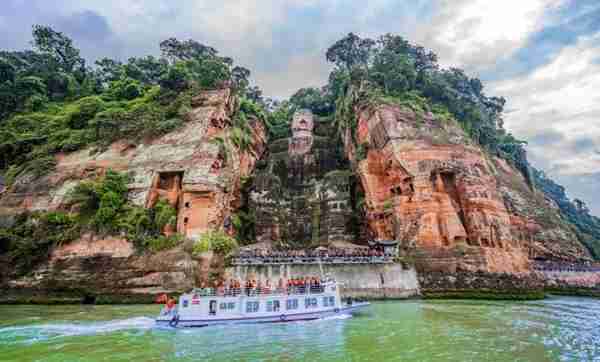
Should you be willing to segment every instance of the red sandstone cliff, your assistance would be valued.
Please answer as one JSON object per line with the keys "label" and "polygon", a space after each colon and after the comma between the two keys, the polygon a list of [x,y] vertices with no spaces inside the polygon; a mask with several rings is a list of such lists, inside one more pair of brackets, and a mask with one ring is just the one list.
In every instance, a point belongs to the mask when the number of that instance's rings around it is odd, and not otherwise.
{"label": "red sandstone cliff", "polygon": [[567,223],[560,219],[560,215],[542,195],[529,187],[522,175],[505,161],[491,156],[470,141],[456,121],[436,118],[433,114],[418,114],[406,107],[381,103],[354,107],[358,122],[355,134],[346,128],[344,140],[347,155],[353,162],[365,193],[368,223],[374,237],[380,239],[397,239],[406,253],[417,256],[417,267],[423,271],[473,271],[518,273],[528,271],[530,258],[537,256],[551,256],[569,260],[588,258],[588,252],[579,242]]}

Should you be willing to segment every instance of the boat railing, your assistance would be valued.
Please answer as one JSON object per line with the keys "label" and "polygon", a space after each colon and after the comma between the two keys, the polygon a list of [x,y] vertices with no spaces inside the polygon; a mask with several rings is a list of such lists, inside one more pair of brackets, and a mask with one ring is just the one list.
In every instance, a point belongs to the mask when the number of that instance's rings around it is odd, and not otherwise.
{"label": "boat railing", "polygon": [[192,292],[195,296],[204,297],[227,297],[250,296],[265,296],[288,295],[301,295],[324,294],[326,285],[322,284],[317,286],[300,286],[278,287],[273,288],[269,287],[241,288],[195,288]]}

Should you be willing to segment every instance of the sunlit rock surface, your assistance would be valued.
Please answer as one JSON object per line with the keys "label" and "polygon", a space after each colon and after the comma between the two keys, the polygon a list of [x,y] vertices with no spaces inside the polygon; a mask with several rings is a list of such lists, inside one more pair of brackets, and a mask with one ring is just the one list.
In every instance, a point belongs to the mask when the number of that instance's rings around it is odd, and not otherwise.
{"label": "sunlit rock surface", "polygon": [[[177,210],[177,228],[166,232],[178,232],[191,240],[210,230],[224,230],[232,232],[229,218],[236,208],[235,203],[239,198],[241,178],[249,176],[265,148],[266,130],[262,120],[251,119],[252,142],[248,150],[241,151],[230,143],[226,156],[218,144],[210,141],[218,136],[227,141],[237,100],[228,88],[201,93],[192,100],[193,107],[183,127],[159,138],[146,140],[136,144],[125,141],[117,142],[102,150],[87,149],[58,156],[56,170],[45,177],[36,179],[27,175],[18,178],[12,187],[1,195],[0,202],[0,214],[13,215],[26,210],[53,210],[67,208],[67,194],[82,180],[93,179],[110,169],[130,174],[129,199],[139,206],[153,207],[162,198]],[[95,235],[87,235],[76,241],[53,249],[49,262],[32,272],[33,276],[10,281],[12,288],[73,289],[109,293],[150,294],[161,291],[183,291],[195,284],[195,262],[181,247],[154,255],[138,255],[130,243],[118,237],[108,238]]]}
{"label": "sunlit rock surface", "polygon": [[355,136],[348,130],[345,136],[346,152],[353,161],[364,188],[368,210],[367,220],[376,239],[398,239],[403,249],[417,256],[419,270],[476,271],[521,273],[529,271],[529,256],[552,256],[574,260],[588,257],[587,252],[569,228],[560,222],[560,216],[526,182],[522,175],[504,161],[490,157],[468,139],[455,121],[435,118],[433,114],[417,114],[410,109],[392,105],[380,104],[356,109],[358,120],[358,129]]}

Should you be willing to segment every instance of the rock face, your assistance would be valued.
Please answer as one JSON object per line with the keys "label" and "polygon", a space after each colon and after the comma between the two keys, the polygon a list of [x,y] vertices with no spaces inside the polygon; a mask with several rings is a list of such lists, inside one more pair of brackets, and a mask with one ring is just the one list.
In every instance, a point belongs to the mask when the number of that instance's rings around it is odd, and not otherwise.
{"label": "rock face", "polygon": [[49,261],[35,270],[28,276],[9,281],[0,294],[0,302],[21,302],[28,301],[48,303],[74,302],[87,301],[100,303],[127,302],[152,302],[154,296],[160,293],[182,292],[193,287],[198,275],[198,262],[180,248],[154,254],[136,254],[129,242],[118,238],[100,239],[89,236],[54,250],[51,254]]}
{"label": "rock face", "polygon": [[[266,131],[262,120],[251,119],[252,142],[249,148],[242,151],[230,143],[231,118],[235,112],[237,99],[229,89],[201,92],[192,101],[192,108],[183,127],[161,137],[135,144],[124,141],[115,143],[99,153],[88,149],[58,156],[56,170],[48,175],[38,179],[26,175],[19,178],[0,198],[0,215],[9,216],[28,210],[53,210],[66,208],[66,194],[82,180],[95,178],[110,169],[129,173],[129,199],[137,205],[150,207],[163,198],[177,210],[177,230],[164,230],[168,233],[176,231],[190,239],[195,239],[208,230],[223,230],[233,232],[229,218],[239,197],[241,178],[249,176],[265,148]],[[132,246],[125,240],[104,238],[92,235],[54,250],[48,263],[33,273],[38,277],[12,281],[11,286],[21,288],[50,288],[51,285],[114,293],[153,293],[159,290],[182,291],[194,284],[193,274],[189,270],[195,263],[188,254],[179,249],[153,256],[135,254]],[[227,141],[223,147],[211,140],[218,136]]]}
{"label": "rock face", "polygon": [[156,139],[136,144],[124,141],[115,143],[100,153],[87,149],[74,153],[59,155],[56,170],[44,178],[34,179],[26,175],[18,179],[13,186],[0,200],[0,212],[4,214],[14,214],[24,210],[51,210],[65,207],[65,195],[82,180],[97,177],[109,169],[128,173],[130,177],[129,199],[137,205],[151,207],[160,199],[164,199],[177,210],[177,232],[194,239],[206,231],[221,228],[232,212],[232,203],[239,195],[240,179],[249,175],[265,147],[266,137],[265,127],[261,121],[255,119],[251,120],[253,143],[249,150],[242,152],[230,144],[228,153],[212,140],[216,135],[228,140],[230,120],[236,106],[237,99],[229,89],[202,92],[192,100],[193,108],[184,127]]}
{"label": "rock face", "polygon": [[[264,167],[256,171],[256,177],[250,196],[250,207],[256,212],[256,237],[258,242],[282,243],[289,247],[302,247],[324,245],[334,241],[353,241],[357,238],[352,232],[350,223],[353,212],[350,197],[350,173],[343,170],[343,155],[335,149],[335,139],[331,137],[333,129],[325,122],[319,122],[310,111],[300,111],[295,114],[292,123],[292,137],[273,141],[269,146],[269,150],[264,159]],[[321,135],[314,135],[315,124],[319,125]]]}
{"label": "rock face", "polygon": [[[386,265],[327,265],[323,267],[346,284],[345,295],[375,297],[405,297],[421,293],[435,296],[477,289],[491,292],[500,288],[515,293],[525,290],[541,291],[545,277],[531,273],[530,260],[537,258],[579,261],[590,258],[587,251],[577,239],[570,224],[563,220],[555,206],[532,188],[520,172],[505,161],[490,155],[471,142],[455,120],[437,118],[432,114],[419,114],[405,107],[381,103],[355,107],[357,126],[344,129],[343,148],[338,146],[336,125],[303,110],[293,115],[292,137],[266,142],[266,130],[261,120],[250,119],[251,145],[242,151],[229,140],[237,99],[228,89],[203,92],[193,99],[193,107],[183,128],[160,137],[135,144],[122,140],[100,151],[90,149],[58,156],[56,170],[43,178],[23,174],[4,192],[0,181],[0,226],[10,222],[10,216],[28,210],[52,210],[69,208],[66,196],[80,181],[100,176],[110,169],[130,174],[129,200],[140,206],[152,207],[162,199],[177,210],[177,228],[163,230],[167,234],[177,232],[193,240],[211,229],[233,233],[230,217],[242,203],[241,180],[254,174],[246,206],[254,212],[256,241],[273,246],[304,248],[343,242],[363,243],[369,240],[397,240],[403,262]],[[85,235],[76,241],[53,249],[48,261],[25,277],[15,278],[5,256],[0,255],[0,301],[36,300],[37,296],[50,296],[58,300],[96,298],[97,294],[122,301],[124,296],[146,300],[159,292],[183,292],[217,272],[232,277],[275,278],[322,274],[315,266],[287,265],[276,270],[269,267],[226,268],[224,257],[191,258],[188,245],[155,254],[141,254],[125,239]],[[554,278],[557,283],[569,283],[569,278]],[[365,204],[366,215],[359,214],[360,204]],[[223,143],[213,142],[217,136]]]}
{"label": "rock face", "polygon": [[[548,255],[555,251],[564,259],[588,258],[587,252],[568,227],[559,222],[545,222],[543,216],[555,212],[546,204],[540,205],[539,196],[529,187],[520,173],[503,161],[489,157],[468,139],[455,121],[438,119],[431,114],[419,115],[409,109],[394,105],[380,104],[356,108],[358,129],[354,137],[349,129],[345,135],[346,153],[354,162],[364,190],[368,210],[367,219],[374,236],[379,239],[395,239],[400,241],[402,248],[415,253],[421,261],[422,270],[461,270],[516,273],[529,271],[529,255],[534,254]],[[527,207],[529,203],[542,210],[535,211]]]}

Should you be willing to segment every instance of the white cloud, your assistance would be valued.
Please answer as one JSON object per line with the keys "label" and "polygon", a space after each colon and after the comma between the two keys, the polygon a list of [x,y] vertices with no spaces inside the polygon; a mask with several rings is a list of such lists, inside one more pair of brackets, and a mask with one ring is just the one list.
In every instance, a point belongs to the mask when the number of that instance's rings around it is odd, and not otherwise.
{"label": "white cloud", "polygon": [[[552,130],[563,135],[563,140],[552,147],[531,145],[530,150],[538,158],[562,175],[599,172],[600,168],[600,155],[597,151],[600,145],[596,140],[600,140],[600,96],[597,91],[600,87],[600,33],[577,40],[576,44],[565,48],[549,63],[522,77],[498,82],[491,85],[493,92],[506,97],[508,101],[507,108],[512,111],[506,114],[506,127],[518,135],[527,138]],[[588,139],[596,142],[596,150],[592,147],[579,149],[573,145],[580,139]]]}
{"label": "white cloud", "polygon": [[539,30],[550,20],[547,16],[549,10],[554,10],[565,4],[569,0],[505,0],[501,1],[479,0],[441,0],[439,9],[431,24],[424,24],[417,35],[425,44],[429,45],[438,51],[441,63],[446,66],[460,66],[472,71],[479,71],[493,66],[499,61],[509,57],[526,43],[531,35]]}

